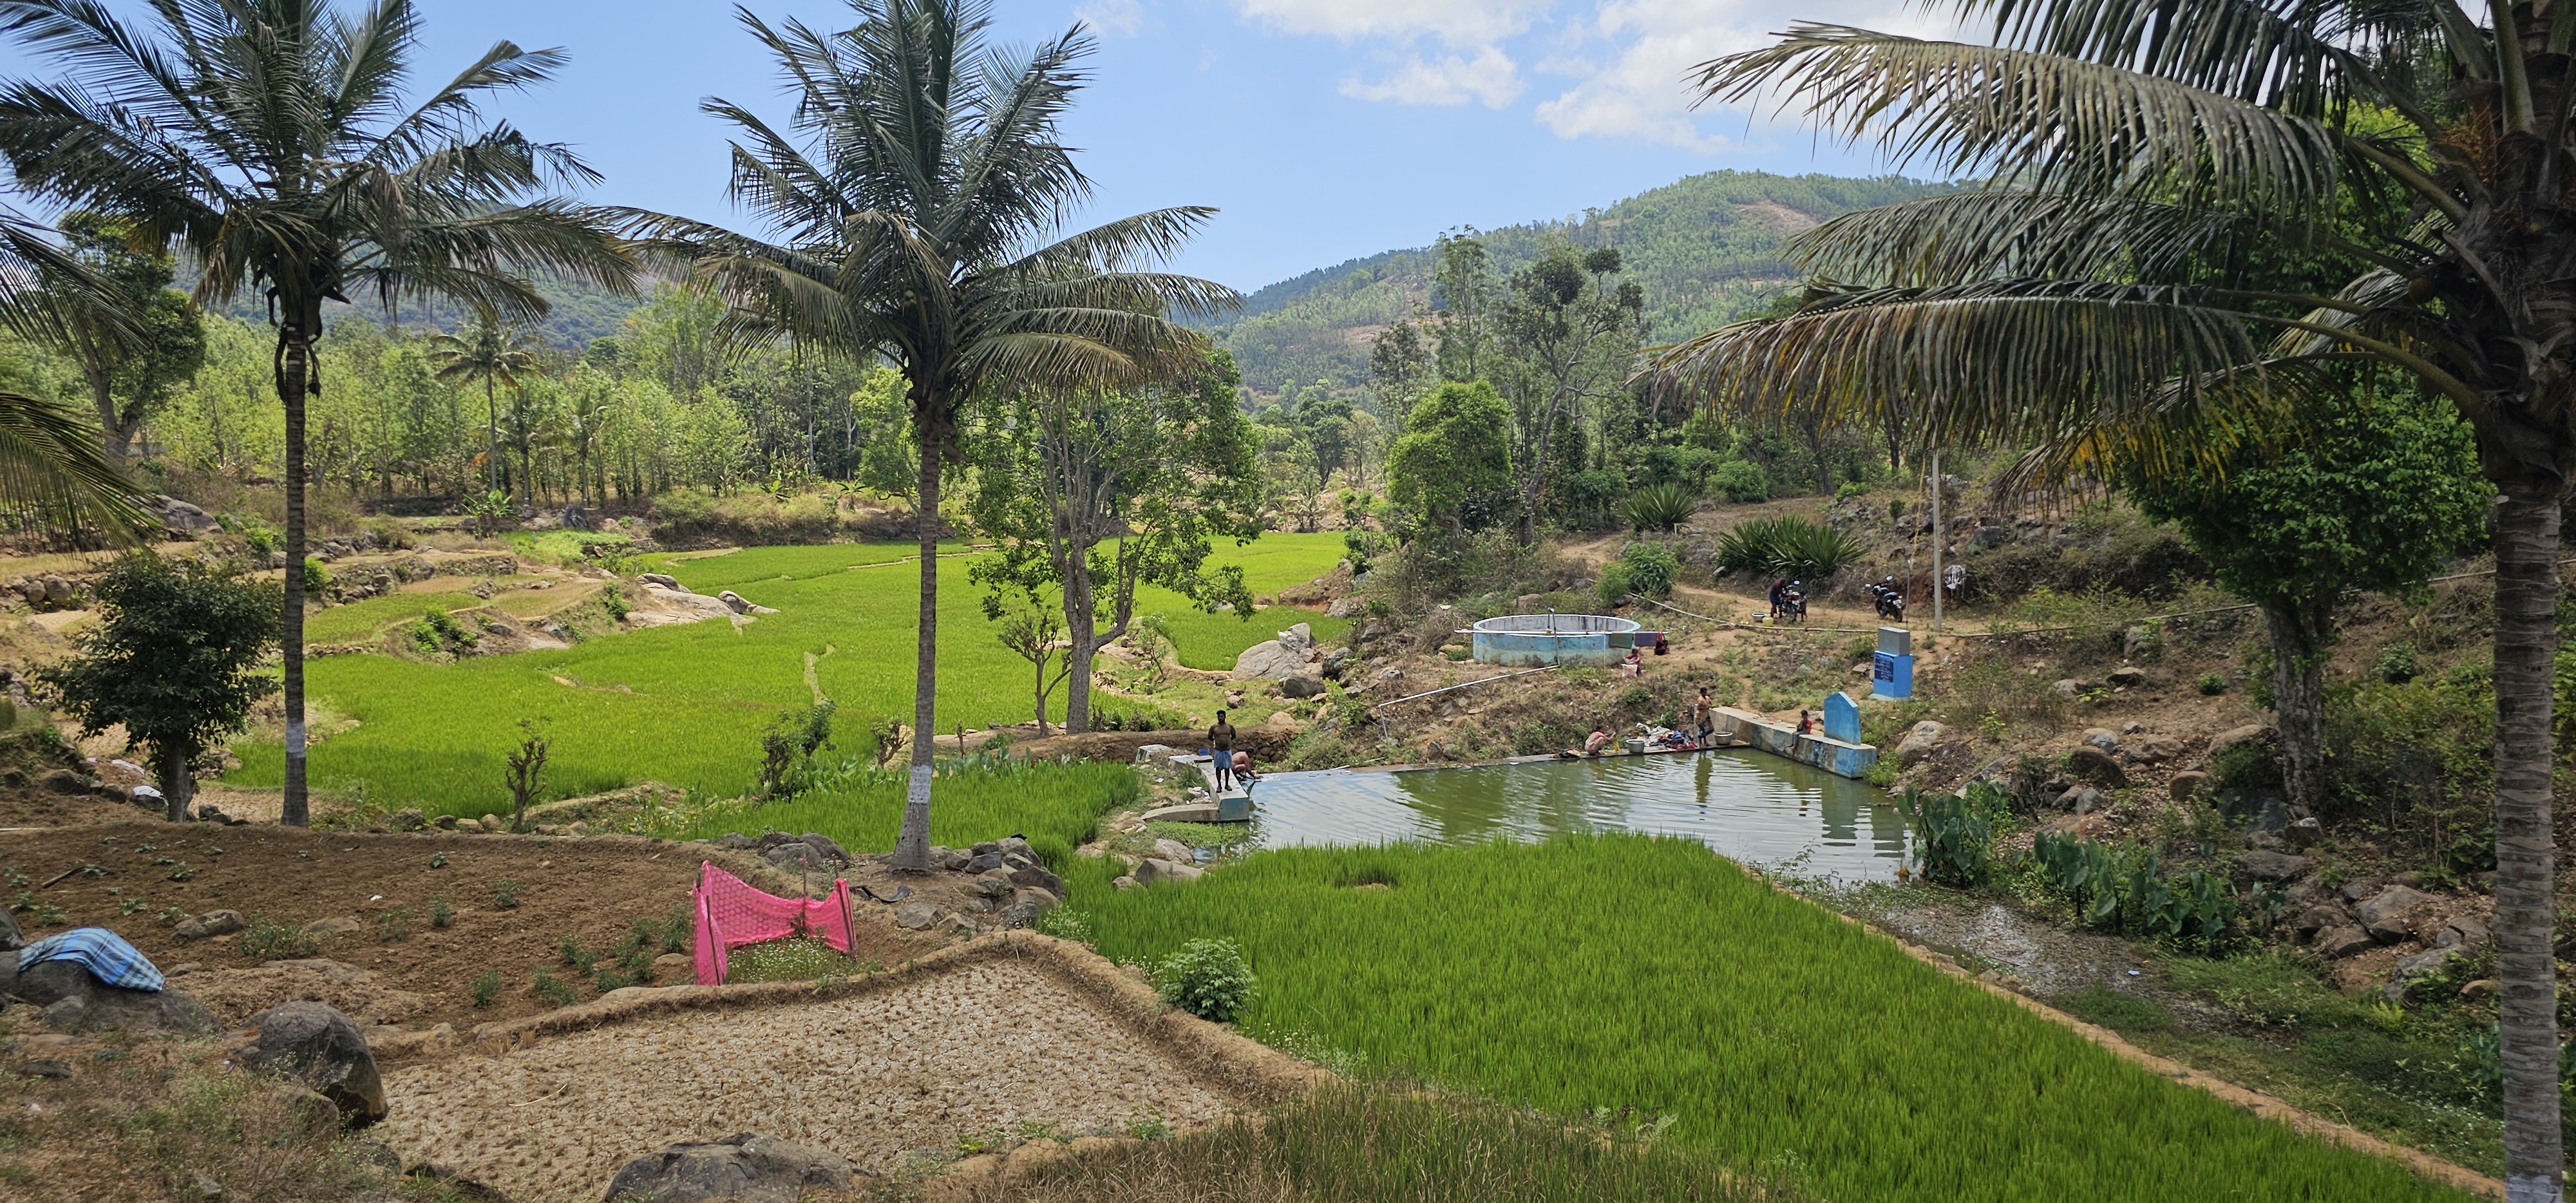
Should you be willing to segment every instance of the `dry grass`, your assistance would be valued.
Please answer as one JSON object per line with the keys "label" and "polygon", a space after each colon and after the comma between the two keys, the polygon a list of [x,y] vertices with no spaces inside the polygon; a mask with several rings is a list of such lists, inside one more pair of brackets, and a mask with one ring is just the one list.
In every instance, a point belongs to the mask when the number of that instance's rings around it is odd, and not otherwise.
{"label": "dry grass", "polygon": [[[403,1179],[369,1135],[343,1133],[326,1103],[317,1109],[298,1104],[318,1101],[271,1078],[229,1070],[222,1062],[219,1040],[164,1041],[115,1035],[104,1041],[22,1036],[0,1075],[0,1197],[19,1203],[83,1200],[206,1200],[210,1184],[225,1198],[290,1203],[370,1199],[447,1200],[453,1194],[436,1183]],[[69,1078],[36,1077],[26,1071],[33,1060],[52,1060],[70,1067]],[[19,1033],[41,1030],[31,1008],[17,1007],[4,1024]]]}

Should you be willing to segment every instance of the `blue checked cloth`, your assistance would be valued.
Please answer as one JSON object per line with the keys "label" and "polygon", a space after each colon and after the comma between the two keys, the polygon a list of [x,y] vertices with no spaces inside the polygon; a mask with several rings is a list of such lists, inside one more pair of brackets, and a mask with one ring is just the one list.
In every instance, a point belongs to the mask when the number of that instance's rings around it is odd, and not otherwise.
{"label": "blue checked cloth", "polygon": [[70,960],[83,966],[96,978],[110,985],[145,991],[160,991],[165,987],[164,977],[139,950],[110,930],[92,927],[74,929],[36,941],[19,952],[17,967],[21,973],[46,960]]}

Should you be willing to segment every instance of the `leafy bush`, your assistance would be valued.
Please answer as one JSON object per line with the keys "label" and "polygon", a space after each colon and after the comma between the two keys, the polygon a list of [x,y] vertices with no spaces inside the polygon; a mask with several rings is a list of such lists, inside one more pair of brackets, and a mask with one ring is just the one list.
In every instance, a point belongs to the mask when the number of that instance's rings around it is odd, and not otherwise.
{"label": "leafy bush", "polygon": [[2225,678],[2218,672],[2203,673],[2197,680],[2196,686],[2199,693],[2206,696],[2215,696],[2223,693],[2226,688]]}
{"label": "leafy bush", "polygon": [[1165,1001],[1210,1022],[1231,1022],[1252,999],[1255,977],[1239,945],[1228,939],[1192,939],[1162,961],[1152,973],[1154,985]]}
{"label": "leafy bush", "polygon": [[1731,569],[1819,582],[1860,559],[1861,549],[1850,536],[1830,526],[1792,515],[1743,523],[1721,536],[1717,553],[1720,566]]}
{"label": "leafy bush", "polygon": [[1994,806],[1986,798],[1944,794],[1927,797],[1910,789],[1901,798],[1900,807],[1914,822],[1917,829],[1916,851],[1927,881],[1969,888],[1983,883],[1990,874],[1993,856],[1993,836],[1989,815],[2000,808],[2000,792],[1987,782],[1972,783],[1970,791],[1995,794]]}
{"label": "leafy bush", "polygon": [[1710,488],[1732,502],[1741,504],[1767,501],[1770,496],[1770,486],[1764,471],[1760,466],[1749,461],[1735,460],[1718,466],[1709,478]]}
{"label": "leafy bush", "polygon": [[2092,839],[2075,839],[2043,832],[2034,841],[2032,853],[2045,881],[2065,894],[2085,923],[2111,931],[2165,937],[2213,951],[2226,939],[2247,903],[2265,914],[2278,912],[2282,898],[2259,885],[2251,896],[2240,897],[2224,879],[2197,869],[2179,878],[2164,878],[2160,854],[2148,846],[2128,845],[2114,849]]}
{"label": "leafy bush", "polygon": [[470,991],[473,1005],[479,1008],[490,1004],[498,993],[501,983],[501,977],[498,970],[488,970],[471,982]]}
{"label": "leafy bush", "polygon": [[2386,684],[2403,685],[2415,679],[2419,672],[2415,651],[2411,643],[2398,643],[2388,647],[2372,668],[2372,673]]}
{"label": "leafy bush", "polygon": [[1696,504],[1696,497],[1682,485],[1669,483],[1643,487],[1630,493],[1621,509],[1634,530],[1641,532],[1672,531],[1691,517]]}
{"label": "leafy bush", "polygon": [[480,637],[459,623],[443,608],[431,608],[418,620],[405,629],[405,637],[413,650],[423,656],[453,654],[476,646]]}
{"label": "leafy bush", "polygon": [[1654,598],[1668,597],[1681,566],[1670,550],[1659,544],[1640,542],[1628,544],[1618,559],[1603,569],[1597,588],[1604,603],[1617,604],[1631,595]]}
{"label": "leafy bush", "polygon": [[811,787],[814,775],[814,756],[820,751],[831,746],[831,721],[837,705],[828,698],[809,708],[790,711],[779,716],[761,736],[760,796],[769,799],[788,799]]}

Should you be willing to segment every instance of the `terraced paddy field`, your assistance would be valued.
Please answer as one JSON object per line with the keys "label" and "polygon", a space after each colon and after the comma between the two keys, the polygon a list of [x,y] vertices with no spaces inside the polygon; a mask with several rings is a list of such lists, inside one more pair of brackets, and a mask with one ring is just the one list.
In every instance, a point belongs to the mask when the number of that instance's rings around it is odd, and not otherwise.
{"label": "terraced paddy field", "polygon": [[2066,1029],[1914,960],[1898,946],[1750,878],[1694,841],[1597,835],[1524,844],[1275,850],[1186,884],[1112,891],[1102,862],[1074,862],[1072,903],[1104,955],[1153,963],[1193,937],[1239,940],[1260,982],[1242,1029],[1269,1042],[1323,1056],[1366,1074],[1409,1077],[1560,1115],[1608,1114],[1671,1122],[1660,1142],[1829,1199],[1900,1201],[2427,1201],[2471,1198],[2406,1170],[2308,1137],[2123,1061]]}
{"label": "terraced paddy field", "polygon": [[[335,656],[309,664],[309,689],[319,708],[356,722],[313,746],[310,771],[316,787],[392,806],[469,816],[506,808],[504,758],[520,737],[519,720],[539,720],[552,743],[548,796],[573,796],[651,779],[718,796],[743,793],[754,783],[759,735],[783,710],[810,704],[817,689],[840,704],[842,732],[861,732],[875,716],[911,716],[917,582],[910,543],[749,549],[724,555],[668,557],[664,569],[699,593],[730,589],[781,612],[744,625],[710,622],[621,633],[565,649],[428,664],[375,655]],[[961,557],[942,564],[940,727],[1026,722],[1032,713],[1029,666],[997,643]],[[1321,637],[1336,637],[1347,624],[1295,610],[1243,617],[1195,613],[1179,596],[1149,589],[1138,608],[1174,617],[1184,663],[1221,667],[1289,621],[1310,621]],[[1242,563],[1253,592],[1264,595],[1325,573],[1344,554],[1338,535],[1273,534],[1247,547],[1219,549],[1219,563]],[[274,787],[282,777],[283,751],[275,742],[236,745],[242,764],[229,784]],[[350,627],[402,620],[409,595]]]}

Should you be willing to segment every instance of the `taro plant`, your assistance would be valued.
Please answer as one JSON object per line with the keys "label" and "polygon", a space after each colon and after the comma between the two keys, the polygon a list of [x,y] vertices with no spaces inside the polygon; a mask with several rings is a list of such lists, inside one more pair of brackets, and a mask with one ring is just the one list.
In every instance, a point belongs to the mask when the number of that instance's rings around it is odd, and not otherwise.
{"label": "taro plant", "polygon": [[[1993,858],[1993,833],[1987,804],[1964,793],[1927,796],[1916,790],[1907,790],[1899,804],[1916,828],[1916,855],[1927,881],[1968,889],[1984,883],[1990,874]],[[1992,786],[1982,782],[1972,785],[1970,790],[1993,790]]]}

